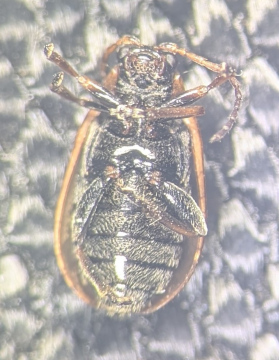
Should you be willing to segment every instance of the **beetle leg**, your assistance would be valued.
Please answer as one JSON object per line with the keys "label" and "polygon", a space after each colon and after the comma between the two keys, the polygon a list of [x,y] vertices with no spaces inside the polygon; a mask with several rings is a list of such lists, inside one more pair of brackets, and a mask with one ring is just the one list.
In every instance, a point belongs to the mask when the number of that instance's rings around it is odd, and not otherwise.
{"label": "beetle leg", "polygon": [[167,212],[168,211],[175,214],[175,218],[177,218],[181,221],[190,224],[196,234],[203,236],[207,235],[207,226],[202,212],[191,195],[187,194],[185,191],[174,184],[169,182],[164,182],[162,186],[162,192],[164,200],[167,204],[168,208]]}
{"label": "beetle leg", "polygon": [[208,61],[207,59],[194,53],[190,52],[185,49],[181,48],[178,47],[177,44],[171,43],[163,43],[158,46],[155,47],[156,50],[159,50],[176,54],[178,54],[187,58],[201,66],[205,67],[213,72],[222,73],[226,72],[227,70],[228,65],[224,62],[223,62],[219,64]]}
{"label": "beetle leg", "polygon": [[[186,49],[180,48],[175,44],[171,43],[161,43],[156,49],[163,51],[169,52],[183,56],[187,58],[201,66],[205,67],[210,70],[220,74],[212,82],[212,83],[203,89],[202,86],[193,90],[206,91],[201,97],[205,95],[211,90],[219,86],[227,81],[229,81],[234,89],[235,93],[235,98],[233,110],[230,115],[228,120],[224,126],[215,134],[211,137],[210,142],[220,141],[231,129],[236,121],[237,121],[238,113],[242,100],[242,94],[240,89],[240,85],[236,78],[236,71],[225,62],[219,64],[208,61],[207,59],[196,54],[188,51]],[[198,93],[193,95],[192,99],[195,101],[199,98]],[[183,93],[182,95],[178,98],[183,98]],[[191,99],[191,95],[189,99]],[[173,99],[174,101],[177,99]]]}
{"label": "beetle leg", "polygon": [[233,111],[231,113],[228,120],[222,128],[216,133],[211,137],[210,142],[220,141],[232,128],[235,123],[237,122],[238,114],[239,109],[242,101],[242,94],[240,89],[240,85],[236,78],[232,76],[229,80],[233,87],[235,91],[235,99]]}
{"label": "beetle leg", "polygon": [[165,103],[162,107],[168,107],[172,106],[176,107],[178,106],[189,105],[199,100],[205,96],[213,89],[228,81],[227,74],[223,74],[218,76],[208,85],[207,86],[203,85],[197,87],[186,91],[178,96],[172,99]]}
{"label": "beetle leg", "polygon": [[148,120],[152,121],[156,120],[156,121],[172,119],[186,118],[194,116],[199,116],[204,115],[205,112],[203,107],[201,106],[191,106],[187,107],[169,107],[153,108],[145,109],[144,112],[145,115]]}
{"label": "beetle leg", "polygon": [[170,101],[163,105],[163,107],[174,106],[178,106],[190,104],[202,98],[206,95],[213,89],[221,85],[227,81],[230,81],[235,91],[235,100],[233,110],[230,115],[228,120],[224,126],[217,133],[211,137],[210,142],[220,141],[231,129],[236,121],[237,121],[238,113],[242,99],[242,94],[240,89],[240,85],[236,78],[227,74],[221,74],[214,79],[208,86],[201,86],[191,89],[180,95],[170,100]]}
{"label": "beetle leg", "polygon": [[50,87],[51,91],[66,99],[79,105],[83,107],[92,109],[108,113],[109,111],[107,108],[96,102],[76,97],[74,94],[69,91],[66,87],[62,85],[63,78],[64,76],[63,72],[62,72],[55,74],[53,80]]}
{"label": "beetle leg", "polygon": [[111,93],[99,84],[86,76],[85,76],[80,75],[77,79],[80,85],[87,90],[94,96],[100,100],[103,104],[111,107],[115,107],[119,105],[120,105],[120,103],[118,99]]}
{"label": "beetle leg", "polygon": [[85,76],[78,74],[74,68],[59,54],[54,51],[54,46],[51,42],[50,44],[46,45],[44,49],[44,52],[48,60],[52,62],[58,66],[64,71],[76,79],[82,87],[89,91],[95,97],[101,101],[103,105],[107,106],[112,107],[119,105],[119,101],[116,97],[97,82],[94,81]]}
{"label": "beetle leg", "polygon": [[169,107],[174,106],[174,107],[186,105],[189,105],[202,98],[207,95],[211,88],[208,87],[211,85],[207,86],[202,85],[191,89],[190,89],[184,92],[178,96],[173,98],[161,106],[164,107]]}
{"label": "beetle leg", "polygon": [[166,182],[161,186],[151,186],[156,190],[153,192],[149,192],[147,188],[143,188],[139,189],[135,188],[127,187],[119,181],[118,185],[121,191],[127,194],[129,198],[154,220],[160,222],[168,228],[176,232],[185,236],[193,236],[198,235],[205,236],[207,233],[207,227],[202,212],[192,197],[184,191],[172,183]]}
{"label": "beetle leg", "polygon": [[55,64],[70,75],[76,78],[78,78],[79,75],[69,63],[59,54],[55,52],[54,51],[54,44],[52,43],[48,43],[50,44],[45,45],[44,49],[44,53],[47,59]]}

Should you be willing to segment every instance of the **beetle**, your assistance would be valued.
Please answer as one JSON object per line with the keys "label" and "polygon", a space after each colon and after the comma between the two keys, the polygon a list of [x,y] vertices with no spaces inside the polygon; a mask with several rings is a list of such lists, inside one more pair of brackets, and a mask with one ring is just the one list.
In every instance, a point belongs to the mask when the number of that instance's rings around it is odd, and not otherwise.
{"label": "beetle", "polygon": [[[172,43],[164,43],[153,47],[142,45],[136,37],[125,35],[104,52],[102,69],[104,73],[109,56],[116,52],[117,63],[106,75],[102,85],[86,76],[78,74],[62,56],[55,52],[53,43],[46,45],[44,51],[47,59],[59,66],[63,71],[55,75],[50,89],[64,98],[90,109],[77,134],[73,151],[65,175],[55,214],[55,252],[59,266],[67,284],[86,302],[97,308],[105,310],[107,314],[124,316],[136,313],[149,313],[158,309],[174,298],[189,280],[198,262],[203,244],[203,237],[207,234],[202,143],[196,118],[204,114],[204,107],[191,105],[228,80],[234,88],[235,98],[233,110],[226,124],[211,138],[212,142],[222,139],[236,121],[242,97],[240,87],[235,70],[225,63],[215,64]],[[177,55],[184,57],[218,74],[211,83],[186,90],[176,69]],[[93,100],[78,98],[62,85],[64,71],[75,78],[82,87],[91,93]],[[192,191],[192,176],[196,185],[196,191]]]}

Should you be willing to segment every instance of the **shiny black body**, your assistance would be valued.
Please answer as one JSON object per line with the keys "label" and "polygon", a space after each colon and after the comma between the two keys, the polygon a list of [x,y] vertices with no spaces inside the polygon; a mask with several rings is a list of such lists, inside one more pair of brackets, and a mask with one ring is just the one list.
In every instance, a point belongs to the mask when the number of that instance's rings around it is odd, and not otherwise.
{"label": "shiny black body", "polygon": [[[135,117],[127,124],[116,117],[100,115],[98,130],[88,137],[82,157],[82,171],[80,175],[83,190],[81,198],[77,198],[76,210],[73,216],[73,235],[82,264],[98,291],[107,293],[101,299],[102,306],[118,313],[139,312],[152,297],[164,293],[179,263],[183,249],[183,236],[160,222],[160,212],[166,212],[175,220],[182,221],[186,214],[180,214],[186,205],[193,208],[199,218],[203,216],[191,196],[189,184],[191,157],[191,149],[189,132],[181,120],[170,120],[163,122],[151,122],[143,116]],[[130,84],[126,71],[119,75],[115,90],[115,94],[124,105],[135,106],[140,109],[162,105],[171,98],[174,73],[169,65],[157,80],[147,78],[149,74],[145,72]],[[137,59],[142,56],[147,64],[156,54],[148,47],[140,49]],[[110,178],[107,174],[107,168],[114,170],[115,178]],[[176,193],[183,205],[170,193]],[[148,87],[152,80],[153,92]],[[153,213],[152,207],[157,210],[158,214]],[[80,193],[81,182],[77,193]]]}
{"label": "shiny black body", "polygon": [[[234,71],[224,63],[214,64],[199,56],[178,48],[175,44],[168,43],[153,47],[144,46],[134,37],[125,36],[105,52],[105,60],[112,52],[117,51],[117,65],[106,78],[104,86],[84,76],[79,75],[61,56],[53,51],[53,44],[46,45],[45,50],[46,57],[75,78],[94,97],[93,101],[77,98],[62,85],[63,74],[58,72],[52,83],[52,91],[82,106],[101,111],[97,119],[89,112],[77,136],[75,146],[65,176],[56,212],[55,227],[55,250],[59,266],[69,286],[75,289],[79,296],[92,305],[106,310],[109,315],[152,312],[171,300],[183,287],[192,274],[199,258],[207,228],[204,217],[205,204],[203,173],[202,147],[195,118],[186,122],[183,118],[202,115],[205,110],[200,106],[191,106],[194,102],[206,95],[209,91],[227,81],[235,88],[236,97],[234,109],[227,124],[214,136],[214,140],[222,138],[235,122],[242,95]],[[220,74],[207,86],[201,86],[185,91],[175,71],[177,53]],[[194,165],[199,207],[192,196],[189,178],[193,172],[192,161]]]}

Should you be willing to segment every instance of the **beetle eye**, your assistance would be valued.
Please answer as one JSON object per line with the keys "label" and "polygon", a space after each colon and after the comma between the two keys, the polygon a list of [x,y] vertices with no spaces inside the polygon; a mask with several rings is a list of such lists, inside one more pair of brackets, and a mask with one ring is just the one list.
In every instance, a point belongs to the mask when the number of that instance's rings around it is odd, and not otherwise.
{"label": "beetle eye", "polygon": [[118,58],[119,60],[124,58],[130,51],[130,47],[128,46],[125,46],[121,47],[118,51]]}
{"label": "beetle eye", "polygon": [[176,59],[175,55],[174,55],[170,53],[166,54],[166,62],[173,68],[175,67],[177,62]]}

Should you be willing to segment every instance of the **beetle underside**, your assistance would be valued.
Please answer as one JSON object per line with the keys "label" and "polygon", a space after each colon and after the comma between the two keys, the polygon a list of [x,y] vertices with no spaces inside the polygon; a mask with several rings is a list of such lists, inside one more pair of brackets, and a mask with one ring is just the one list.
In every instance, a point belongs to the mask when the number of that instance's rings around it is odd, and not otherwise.
{"label": "beetle underside", "polygon": [[[104,55],[104,63],[112,52],[117,51],[118,63],[105,79],[103,85],[77,73],[60,55],[53,51],[53,44],[46,45],[45,52],[48,59],[77,79],[79,83],[93,95],[93,100],[79,99],[62,85],[63,73],[57,73],[52,84],[52,91],[82,106],[99,111],[99,116],[90,111],[78,134],[70,163],[67,170],[57,208],[55,224],[55,247],[59,265],[68,284],[75,289],[79,296],[92,305],[104,309],[110,314],[124,314],[152,312],[171,300],[183,287],[193,272],[199,258],[203,242],[202,238],[206,233],[202,145],[195,117],[204,114],[204,107],[191,105],[206,95],[211,90],[227,81],[234,87],[236,98],[233,111],[228,121],[218,133],[213,136],[212,141],[220,140],[231,128],[236,120],[241,98],[239,84],[235,77],[235,71],[224,63],[214,64],[199,56],[179,48],[175,44],[165,43],[155,47],[142,46],[137,38],[126,36],[110,47]],[[210,84],[185,91],[175,71],[177,53],[219,74]],[[197,203],[193,197],[189,181],[193,167],[197,188]]]}

